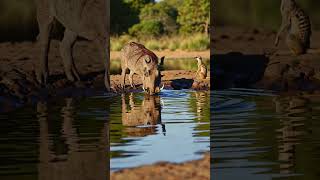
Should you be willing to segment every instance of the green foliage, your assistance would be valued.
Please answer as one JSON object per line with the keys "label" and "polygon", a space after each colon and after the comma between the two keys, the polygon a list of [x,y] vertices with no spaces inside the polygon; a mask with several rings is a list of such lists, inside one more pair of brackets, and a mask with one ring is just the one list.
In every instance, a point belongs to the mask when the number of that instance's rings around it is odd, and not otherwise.
{"label": "green foliage", "polygon": [[135,36],[141,37],[143,36],[147,37],[154,36],[160,36],[163,32],[164,31],[162,23],[158,21],[154,21],[150,20],[151,21],[143,21],[140,23],[133,26],[129,29],[129,34]]}
{"label": "green foliage", "polygon": [[[210,0],[163,0],[156,3],[151,0],[127,0],[123,2],[128,5],[133,13],[139,13],[139,20],[136,24],[132,24],[130,20],[125,20],[127,21],[126,25],[133,25],[129,30],[129,34],[139,36],[145,35],[148,36],[157,36],[161,34],[175,34],[180,27],[180,32],[185,34],[199,32],[203,33],[208,30],[210,15]],[[122,21],[117,20],[116,24],[120,22]],[[125,27],[122,29],[126,29]]]}
{"label": "green foliage", "polygon": [[210,15],[210,0],[184,0],[182,4],[178,9],[179,14],[178,19],[177,19],[181,26],[180,31],[181,33],[185,33],[185,34],[197,32],[202,32],[202,33],[207,31],[209,25]]}
{"label": "green foliage", "polygon": [[111,25],[110,28],[111,34],[117,34],[117,35],[128,32],[128,29],[134,25],[139,23],[139,16],[140,10],[144,7],[149,3],[153,3],[155,1],[153,0],[111,0],[110,5],[110,21]]}
{"label": "green foliage", "polygon": [[[130,5],[130,7],[133,11],[137,12],[141,12],[139,11],[147,4],[156,2],[153,0],[126,0],[123,2],[125,2]],[[121,1],[123,0],[119,0]]]}
{"label": "green foliage", "polygon": [[161,23],[166,34],[171,33],[175,33],[177,30],[178,26],[176,21],[178,13],[177,9],[170,5],[165,1],[162,1],[158,3],[151,3],[142,8],[139,17],[141,22],[148,21],[156,21]]}
{"label": "green foliage", "polygon": [[168,4],[176,9],[178,9],[179,5],[180,7],[181,5],[182,4],[184,0],[162,0],[164,1]]}
{"label": "green foliage", "polygon": [[130,4],[127,2],[122,1],[124,0],[111,0],[110,5],[110,28],[111,34],[120,34],[126,32],[127,32],[128,28],[129,28],[133,25],[139,22],[139,19],[138,14],[136,11],[132,10]]}

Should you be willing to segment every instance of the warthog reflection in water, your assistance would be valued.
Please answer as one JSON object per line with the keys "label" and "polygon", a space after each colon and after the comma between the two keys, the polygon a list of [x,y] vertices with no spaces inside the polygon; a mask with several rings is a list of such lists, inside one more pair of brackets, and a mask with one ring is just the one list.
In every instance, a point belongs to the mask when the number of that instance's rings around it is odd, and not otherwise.
{"label": "warthog reflection in water", "polygon": [[[100,136],[97,136],[96,139],[91,138],[89,142],[83,142],[80,144],[80,138],[73,124],[74,122],[75,112],[73,99],[66,99],[66,105],[61,110],[62,121],[61,136],[57,138],[53,138],[53,134],[49,133],[50,125],[57,123],[52,122],[58,118],[50,118],[48,111],[48,107],[46,103],[39,102],[37,105],[37,117],[40,125],[39,146],[39,155],[38,172],[40,180],[86,180],[91,179],[104,180],[109,178],[109,157],[108,152],[109,148],[108,143],[109,138],[108,135],[108,123],[104,122],[101,127]],[[64,139],[62,141],[58,139]]]}
{"label": "warthog reflection in water", "polygon": [[[152,134],[155,134],[156,130],[156,126],[153,125],[161,124],[161,109],[160,96],[153,96],[146,94],[145,94],[142,102],[141,105],[137,105],[134,101],[134,95],[132,92],[129,96],[129,110],[126,102],[125,95],[122,95],[122,122],[123,126],[126,126],[125,129],[126,132],[133,136],[144,136]],[[163,133],[165,133],[165,128],[163,124],[162,123]],[[143,127],[136,127],[138,126],[145,126]]]}

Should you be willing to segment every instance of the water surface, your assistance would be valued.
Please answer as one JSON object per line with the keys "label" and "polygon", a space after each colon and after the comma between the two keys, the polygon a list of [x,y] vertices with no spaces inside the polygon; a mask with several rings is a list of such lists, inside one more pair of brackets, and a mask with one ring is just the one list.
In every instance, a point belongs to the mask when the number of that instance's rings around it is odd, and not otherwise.
{"label": "water surface", "polygon": [[77,180],[90,178],[95,179],[107,179],[109,171],[109,144],[108,130],[109,106],[106,100],[86,99],[77,99],[68,98],[51,102],[39,102],[35,105],[21,108],[13,112],[0,114],[1,127],[0,125],[0,179],[28,179],[32,180],[37,179],[68,180],[77,179]]}
{"label": "water surface", "polygon": [[[39,102],[31,106],[27,106],[8,113],[1,113],[0,118],[0,180],[19,179],[50,179],[54,180],[91,179],[104,180],[109,178],[109,164],[113,170],[154,163],[160,161],[181,162],[201,158],[203,152],[209,151],[209,92],[198,92],[165,90],[158,96],[148,96],[143,93],[131,94],[109,98],[105,97],[102,92],[93,97],[78,99],[71,98],[59,99],[48,102]],[[109,144],[111,142],[111,153]]]}
{"label": "water surface", "polygon": [[211,175],[212,179],[234,180],[240,177],[247,180],[295,179],[296,180],[309,179],[311,180],[320,178],[320,170],[317,165],[320,163],[320,115],[319,110],[320,104],[320,100],[309,101],[305,97],[299,96],[275,96],[270,92],[251,90],[235,89],[237,90],[217,91],[211,92],[211,149]]}
{"label": "water surface", "polygon": [[111,146],[110,148],[111,158],[110,162],[111,170],[119,170],[125,168],[133,167],[155,163],[161,161],[175,162],[177,163],[201,158],[203,152],[209,152],[209,92],[203,91],[199,92],[163,90],[159,96],[150,96],[142,94],[132,94],[127,97],[122,97],[121,103],[122,109],[118,108],[120,105],[115,105],[111,110],[111,114],[115,114],[110,118],[110,134]]}

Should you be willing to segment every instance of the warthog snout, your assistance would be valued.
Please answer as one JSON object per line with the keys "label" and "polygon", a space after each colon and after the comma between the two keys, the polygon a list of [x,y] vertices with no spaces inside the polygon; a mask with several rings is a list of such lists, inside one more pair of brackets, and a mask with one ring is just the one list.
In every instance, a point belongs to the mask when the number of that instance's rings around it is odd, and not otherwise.
{"label": "warthog snout", "polygon": [[154,72],[146,70],[145,74],[144,72],[143,90],[147,92],[151,95],[158,93],[160,93],[162,89],[163,91],[164,85],[163,83],[161,86],[161,76],[160,71],[156,69]]}

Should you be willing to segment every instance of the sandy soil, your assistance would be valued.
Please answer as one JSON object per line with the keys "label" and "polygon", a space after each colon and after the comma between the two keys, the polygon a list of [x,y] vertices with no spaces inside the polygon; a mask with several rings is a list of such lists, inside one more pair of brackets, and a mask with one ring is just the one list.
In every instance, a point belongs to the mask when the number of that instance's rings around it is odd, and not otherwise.
{"label": "sandy soil", "polygon": [[[313,31],[311,39],[311,48],[307,54],[296,56],[291,54],[285,43],[284,34],[281,38],[279,47],[275,47],[274,43],[276,32],[258,29],[246,29],[238,27],[217,27],[211,39],[213,51],[216,57],[214,61],[216,68],[214,72],[216,73],[213,77],[213,82],[216,79],[224,79],[221,83],[223,87],[252,87],[268,89],[279,91],[304,90],[313,91],[320,88],[320,63],[319,59],[320,55],[320,31]],[[253,81],[251,77],[256,77]]]}
{"label": "sandy soil", "polygon": [[[285,43],[285,32],[282,36],[278,47],[274,47],[274,43],[276,32],[268,30],[254,28],[232,27],[226,26],[228,27],[216,27],[213,35],[211,39],[212,43],[212,47],[215,54],[219,54],[231,52],[240,52],[244,54],[261,54],[265,53],[267,54],[272,52],[277,51],[276,54],[283,56],[292,56],[289,51]],[[313,31],[311,39],[311,49],[320,49],[320,42],[316,40],[320,38],[320,31]]]}
{"label": "sandy soil", "polygon": [[201,160],[197,160],[184,163],[180,164],[168,163],[163,162],[152,165],[150,165],[129,169],[122,170],[118,172],[111,173],[110,179],[113,180],[129,180],[127,179],[134,180],[173,180],[210,180],[210,155],[206,154]]}

